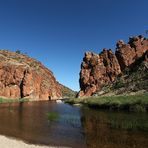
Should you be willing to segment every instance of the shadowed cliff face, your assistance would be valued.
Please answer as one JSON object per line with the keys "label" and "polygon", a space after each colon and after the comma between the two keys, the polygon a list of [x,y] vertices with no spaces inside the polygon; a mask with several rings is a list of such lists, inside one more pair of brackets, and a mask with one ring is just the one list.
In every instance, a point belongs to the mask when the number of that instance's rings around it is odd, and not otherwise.
{"label": "shadowed cliff face", "polygon": [[55,78],[50,70],[49,70],[45,67],[39,62],[25,55],[21,54],[17,54],[17,53],[4,50],[0,50],[0,96],[8,98],[28,98],[38,100],[43,100],[56,99],[61,98],[62,94],[61,93],[61,89]]}
{"label": "shadowed cliff face", "polygon": [[80,83],[80,92],[78,93],[78,97],[86,96],[90,96],[97,92],[101,90],[104,85],[107,85],[113,83],[116,79],[116,77],[120,74],[127,68],[132,68],[138,59],[142,57],[148,50],[148,39],[146,39],[141,36],[139,36],[130,38],[128,44],[126,44],[121,40],[117,42],[116,47],[115,55],[110,48],[108,51],[107,49],[103,49],[103,50],[100,54],[96,54],[91,52],[86,52],[81,65],[80,77],[79,81]]}

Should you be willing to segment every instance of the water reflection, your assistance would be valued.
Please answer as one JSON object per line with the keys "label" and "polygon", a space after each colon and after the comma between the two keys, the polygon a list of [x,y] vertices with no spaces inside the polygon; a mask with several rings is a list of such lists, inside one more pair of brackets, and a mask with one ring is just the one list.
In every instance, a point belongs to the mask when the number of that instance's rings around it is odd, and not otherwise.
{"label": "water reflection", "polygon": [[35,144],[43,144],[57,146],[65,146],[75,148],[131,148],[148,148],[148,118],[147,114],[133,113],[118,112],[100,111],[86,108],[86,107],[79,108],[75,107],[65,104],[57,104],[54,102],[50,102],[31,102],[7,104],[0,104],[0,134],[13,137],[19,138],[24,140],[27,142]]}
{"label": "water reflection", "polygon": [[[22,139],[27,142],[35,144],[43,144],[57,146],[78,147],[85,147],[85,143],[84,138],[82,132],[80,118],[79,112],[79,108],[75,108],[71,106],[64,104],[57,104],[54,102],[50,102],[46,101],[48,102],[27,102],[19,104],[18,103],[8,104],[1,104],[0,107],[0,124],[1,122],[0,130],[0,134],[7,135],[5,136],[10,136]],[[49,113],[50,112],[55,112],[59,114],[59,120],[55,122],[48,122],[47,113]],[[76,116],[79,122],[79,124],[78,122],[79,127],[75,126],[73,126],[71,119],[68,117],[74,117]]]}
{"label": "water reflection", "polygon": [[82,108],[81,110],[82,114],[82,123],[84,130],[87,147],[92,148],[147,148],[148,146],[148,142],[147,137],[148,139],[148,132],[147,134],[148,128],[148,118],[147,114],[133,114],[117,112],[111,112],[99,111],[86,108]]}

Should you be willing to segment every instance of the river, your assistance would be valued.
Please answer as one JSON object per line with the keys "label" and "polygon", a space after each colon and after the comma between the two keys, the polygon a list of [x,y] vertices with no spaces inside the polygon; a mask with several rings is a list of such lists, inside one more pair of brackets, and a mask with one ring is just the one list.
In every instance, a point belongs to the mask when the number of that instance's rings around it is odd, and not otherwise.
{"label": "river", "polygon": [[44,145],[55,146],[60,146],[76,148],[148,148],[148,117],[147,113],[139,113],[119,112],[107,111],[92,109],[85,107],[75,107],[67,104],[61,103],[57,103],[53,101],[44,101],[42,102],[30,102],[18,103],[4,104],[0,104],[0,135],[4,135],[10,137],[12,137],[23,140],[27,143]]}

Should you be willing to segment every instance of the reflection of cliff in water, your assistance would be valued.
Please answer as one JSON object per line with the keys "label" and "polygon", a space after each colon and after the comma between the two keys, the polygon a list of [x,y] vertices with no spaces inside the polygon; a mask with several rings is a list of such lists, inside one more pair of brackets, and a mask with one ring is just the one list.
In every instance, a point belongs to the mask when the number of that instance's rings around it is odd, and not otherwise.
{"label": "reflection of cliff in water", "polygon": [[93,110],[86,108],[82,108],[81,113],[82,111],[82,123],[84,130],[85,137],[87,146],[90,148],[147,148],[148,146],[148,139],[147,141],[148,133],[148,118],[147,114],[135,114],[112,112],[108,112]]}

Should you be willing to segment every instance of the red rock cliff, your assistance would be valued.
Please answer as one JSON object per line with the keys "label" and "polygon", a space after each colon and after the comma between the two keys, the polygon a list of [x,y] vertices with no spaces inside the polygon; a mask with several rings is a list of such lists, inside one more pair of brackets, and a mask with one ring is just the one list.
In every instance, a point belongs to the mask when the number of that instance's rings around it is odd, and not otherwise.
{"label": "red rock cliff", "polygon": [[128,67],[132,66],[133,63],[137,60],[144,55],[144,54],[148,49],[148,39],[145,38],[140,35],[140,36],[133,37],[131,38],[130,36],[128,44],[125,44],[122,40],[118,41],[116,45],[117,45],[116,51],[115,53],[121,67],[122,72],[126,67]]}
{"label": "red rock cliff", "polygon": [[80,78],[79,80],[80,84],[80,92],[78,93],[78,97],[86,96],[90,96],[94,94],[95,92],[100,91],[103,86],[108,84],[114,82],[116,77],[125,70],[126,67],[131,67],[136,61],[137,60],[144,55],[144,54],[148,49],[148,39],[146,39],[141,36],[139,36],[130,38],[128,44],[126,44],[121,40],[116,43],[117,47],[114,55],[111,49],[107,50],[108,49],[103,49],[103,50],[100,54],[96,54],[91,52],[86,52],[81,65]]}
{"label": "red rock cliff", "polygon": [[25,55],[21,54],[17,54],[17,53],[4,50],[0,50],[0,95],[1,97],[12,98],[28,98],[38,100],[43,100],[56,99],[61,98],[62,94],[61,93],[61,89],[54,76],[52,72],[46,68],[39,62]]}

